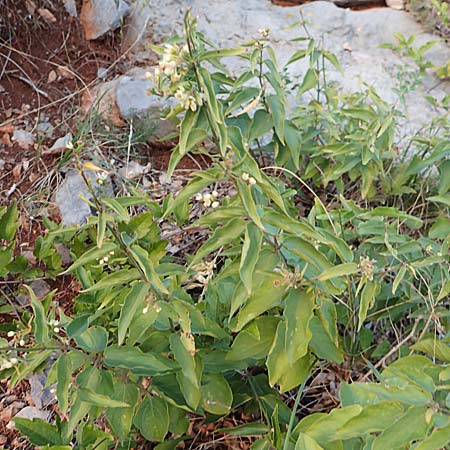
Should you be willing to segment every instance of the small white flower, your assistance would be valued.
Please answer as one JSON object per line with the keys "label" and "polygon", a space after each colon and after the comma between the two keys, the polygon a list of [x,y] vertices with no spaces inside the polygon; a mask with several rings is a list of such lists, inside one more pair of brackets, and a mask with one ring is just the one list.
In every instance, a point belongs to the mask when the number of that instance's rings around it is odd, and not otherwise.
{"label": "small white flower", "polygon": [[19,344],[21,347],[25,346],[25,342],[22,338],[19,342]]}
{"label": "small white flower", "polygon": [[246,173],[243,173],[241,178],[242,178],[243,181],[248,181],[249,179],[249,174],[245,172]]}
{"label": "small white flower", "polygon": [[248,179],[250,185],[255,185],[256,183],[256,182],[255,178],[251,177],[250,176],[249,181]]}
{"label": "small white flower", "polygon": [[7,333],[7,337],[14,337],[15,333],[14,331],[10,331]]}
{"label": "small white flower", "polygon": [[148,304],[147,306],[143,308],[142,312],[144,315],[148,313],[149,309],[149,308]]}
{"label": "small white flower", "polygon": [[61,328],[56,327],[55,326],[53,330],[55,333],[59,333],[60,329]]}
{"label": "small white flower", "polygon": [[67,143],[66,148],[70,150],[74,149],[74,146],[72,142],[68,142],[70,143]]}
{"label": "small white flower", "polygon": [[16,365],[18,363],[18,359],[14,357],[9,359],[11,360],[10,361],[12,365]]}
{"label": "small white flower", "polygon": [[57,393],[56,392],[56,388],[52,388],[51,390],[50,388],[50,393],[53,394]]}
{"label": "small white flower", "polygon": [[216,208],[221,205],[220,204],[218,201],[214,201],[215,202],[212,202],[211,206],[212,208]]}
{"label": "small white flower", "polygon": [[214,190],[212,193],[212,195],[215,199],[216,198],[219,196],[218,192]]}
{"label": "small white flower", "polygon": [[202,201],[203,199],[203,195],[201,193],[197,193],[199,194],[196,194],[195,199],[197,201]]}

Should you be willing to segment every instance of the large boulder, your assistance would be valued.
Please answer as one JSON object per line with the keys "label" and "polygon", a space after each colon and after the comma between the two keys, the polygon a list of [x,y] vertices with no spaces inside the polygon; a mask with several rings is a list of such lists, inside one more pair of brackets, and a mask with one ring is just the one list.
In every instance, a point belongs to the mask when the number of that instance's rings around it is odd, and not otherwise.
{"label": "large boulder", "polygon": [[[270,43],[274,48],[281,64],[285,63],[293,52],[301,47],[302,42],[292,42],[293,38],[307,35],[301,27],[287,28],[302,17],[312,24],[308,26],[310,35],[323,43],[324,47],[336,54],[344,70],[343,74],[330,65],[327,74],[328,82],[336,82],[344,92],[353,92],[362,88],[364,84],[374,87],[382,98],[392,103],[398,103],[399,99],[396,89],[398,76],[406,62],[390,49],[379,47],[384,43],[396,43],[394,33],[400,33],[406,36],[416,35],[415,45],[419,46],[437,38],[423,30],[419,24],[406,12],[387,8],[382,8],[357,11],[340,8],[329,2],[319,1],[295,7],[283,7],[272,4],[269,0],[223,0],[219,2],[212,0],[167,0],[161,9],[159,0],[136,0],[126,26],[124,45],[133,45],[132,50],[138,60],[153,59],[154,55],[148,48],[148,42],[159,43],[171,36],[182,31],[183,18],[186,10],[190,7],[193,15],[198,17],[198,27],[209,39],[221,46],[231,46],[259,36],[258,29],[270,28]],[[425,93],[439,98],[450,92],[449,82],[438,83],[430,74],[421,88],[407,95],[403,109],[406,116],[404,133],[410,135],[419,129],[433,117],[440,114],[423,97]],[[450,49],[445,43],[439,42],[426,52],[426,59],[441,66],[450,59]],[[291,78],[301,80],[308,67],[308,61],[302,60],[290,66]],[[229,67],[237,71],[240,63],[231,61]],[[296,100],[291,100],[294,107]]]}

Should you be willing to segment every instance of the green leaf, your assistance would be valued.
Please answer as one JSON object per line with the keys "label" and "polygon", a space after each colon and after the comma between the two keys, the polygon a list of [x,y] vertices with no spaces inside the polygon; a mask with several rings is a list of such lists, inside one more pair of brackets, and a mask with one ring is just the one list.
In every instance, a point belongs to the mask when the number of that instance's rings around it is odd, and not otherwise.
{"label": "green leaf", "polygon": [[227,354],[226,359],[232,361],[239,361],[247,359],[260,359],[266,357],[272,345],[279,320],[278,318],[269,316],[263,316],[256,319],[249,324],[241,331],[236,336],[231,347],[231,351]]}
{"label": "green leaf", "polygon": [[201,394],[202,392],[202,405],[205,411],[215,415],[227,415],[230,411],[233,400],[233,394],[229,384],[223,375],[219,374],[205,374],[202,379]]}
{"label": "green leaf", "polygon": [[429,426],[426,419],[427,406],[412,406],[404,414],[400,416],[398,420],[393,423],[374,439],[372,446],[372,450],[385,450],[388,448],[400,448],[412,442],[425,437]]}
{"label": "green leaf", "polygon": [[238,314],[236,324],[232,331],[239,331],[248,323],[271,308],[279,305],[287,289],[286,283],[281,274],[275,273],[267,273],[263,281],[254,289],[252,294],[248,299],[246,303]]}
{"label": "green leaf", "polygon": [[360,330],[367,316],[368,310],[373,306],[375,299],[376,292],[379,288],[379,284],[374,281],[369,280],[365,284],[363,289],[361,293],[358,315],[358,331]]}
{"label": "green leaf", "polygon": [[404,409],[399,402],[389,401],[384,401],[375,404],[367,406],[362,410],[360,414],[352,418],[336,431],[336,439],[340,439],[345,440],[368,435],[371,433],[381,432],[390,426],[404,411]]}
{"label": "green leaf", "polygon": [[86,388],[78,388],[77,392],[81,400],[87,403],[104,408],[125,408],[131,406],[127,403],[122,401],[115,400],[105,395],[99,394],[90,389]]}
{"label": "green leaf", "polygon": [[130,216],[127,210],[127,208],[122,205],[117,199],[111,198],[104,198],[100,201],[108,207],[118,215],[118,220],[125,223],[129,223],[130,221]]}
{"label": "green leaf", "polygon": [[72,362],[70,357],[68,354],[64,354],[59,357],[57,364],[57,377],[56,394],[58,401],[59,408],[62,414],[66,413],[68,406],[68,400],[69,386],[71,381],[72,375]]}
{"label": "green leaf", "polygon": [[118,346],[122,345],[125,339],[126,334],[133,318],[138,310],[142,311],[145,301],[146,296],[149,290],[149,284],[142,282],[134,284],[126,297],[120,313],[118,325]]}
{"label": "green leaf", "polygon": [[194,112],[190,110],[187,110],[184,116],[180,126],[179,150],[181,156],[185,155],[187,150],[187,144],[188,138],[197,121],[199,114],[200,110]]}
{"label": "green leaf", "polygon": [[127,284],[135,280],[140,279],[141,275],[138,269],[133,268],[131,269],[124,269],[116,270],[111,273],[104,276],[96,283],[88,288],[81,291],[83,293],[96,291],[103,290],[119,285]]}
{"label": "green leaf", "polygon": [[303,433],[300,433],[298,438],[296,442],[295,449],[293,450],[323,450],[323,449],[314,439]]}
{"label": "green leaf", "polygon": [[266,363],[268,370],[270,387],[279,384],[281,392],[285,392],[301,384],[308,375],[312,360],[309,354],[298,360],[293,364],[289,364],[289,359],[285,348],[286,336],[286,322],[280,321],[278,325],[276,335]]}
{"label": "green leaf", "polygon": [[216,229],[212,235],[199,249],[195,255],[190,265],[193,266],[202,260],[211,253],[223,246],[229,244],[240,236],[246,228],[246,222],[241,218],[233,218],[225,225]]}
{"label": "green leaf", "polygon": [[75,336],[74,338],[76,342],[84,351],[89,352],[95,353],[102,352],[106,349],[108,341],[108,333],[106,329],[102,327],[98,326],[94,326],[89,328],[81,334]]}
{"label": "green leaf", "polygon": [[215,50],[206,51],[200,54],[198,58],[199,61],[203,61],[218,58],[233,56],[238,56],[245,53],[249,50],[244,47],[239,47],[237,48],[229,48],[225,49]]}
{"label": "green leaf", "polygon": [[398,401],[410,405],[426,405],[433,399],[432,394],[418,387],[411,385],[404,387],[397,387],[393,386],[388,388],[383,385],[374,383],[354,383],[350,384],[343,382],[341,384],[340,393],[341,405],[346,406],[356,404],[364,406],[371,404],[376,404],[382,401],[387,400]]}
{"label": "green leaf", "polygon": [[14,237],[16,231],[19,225],[18,218],[18,213],[17,204],[15,200],[11,205],[9,205],[5,212],[0,218],[0,240],[3,239],[7,241],[11,241]]}
{"label": "green leaf", "polygon": [[423,352],[439,359],[442,361],[449,363],[450,361],[450,346],[445,343],[441,341],[437,338],[428,338],[422,339],[411,347],[414,350]]}
{"label": "green leaf", "polygon": [[309,328],[309,323],[313,316],[313,312],[315,305],[315,300],[312,292],[309,293],[303,290],[293,289],[289,291],[285,301],[285,305],[284,315],[286,323],[285,347],[287,352],[288,360],[291,365],[307,354],[309,342],[312,336],[311,332]]}
{"label": "green leaf", "polygon": [[437,298],[437,301],[439,301],[443,299],[449,295],[450,293],[450,279],[443,283],[443,284]]}
{"label": "green leaf", "polygon": [[328,280],[333,278],[351,275],[357,273],[359,269],[357,263],[345,263],[333,267],[322,272],[317,278],[317,280],[322,281]]}
{"label": "green leaf", "polygon": [[255,422],[253,423],[248,423],[231,428],[221,428],[215,429],[215,432],[220,433],[224,433],[233,436],[254,436],[263,435],[269,432],[269,429],[267,425],[262,423]]}
{"label": "green leaf", "polygon": [[94,247],[86,252],[78,258],[75,261],[70,267],[60,274],[65,274],[71,272],[80,267],[83,267],[92,262],[98,260],[107,255],[111,252],[115,251],[117,248],[116,244],[112,242],[104,242],[101,248]]}
{"label": "green leaf", "polygon": [[340,363],[343,361],[343,354],[340,348],[336,322],[337,320],[335,305],[329,300],[321,299],[316,312],[317,315],[312,318],[309,323],[311,334],[310,348],[318,357]]}
{"label": "green leaf", "polygon": [[406,273],[407,267],[405,264],[402,264],[396,276],[392,285],[392,293],[394,296],[396,292]]}
{"label": "green leaf", "polygon": [[299,96],[311,89],[316,87],[318,80],[318,75],[316,70],[315,69],[309,68],[306,73],[303,80],[301,85],[298,89],[297,94]]}
{"label": "green leaf", "polygon": [[169,426],[169,415],[167,403],[162,399],[154,396],[149,398],[147,397],[143,400],[139,408],[133,421],[134,425],[137,427],[144,438],[151,442],[159,442],[163,441],[168,432]]}
{"label": "green leaf", "polygon": [[133,245],[130,250],[131,253],[134,258],[142,271],[147,281],[157,290],[164,294],[169,294],[169,292],[162,282],[155,270],[154,265],[147,251],[138,245]]}
{"label": "green leaf", "polygon": [[439,216],[436,220],[430,229],[428,234],[431,239],[445,239],[450,233],[450,218],[447,216]]}
{"label": "green leaf", "polygon": [[175,362],[158,354],[149,353],[145,353],[137,347],[130,347],[124,346],[120,347],[112,346],[106,349],[104,353],[104,360],[105,364],[111,367],[120,367],[128,369],[137,374],[148,376],[152,376],[163,373],[171,372],[180,367]]}
{"label": "green leaf", "polygon": [[126,384],[116,379],[113,386],[113,391],[111,398],[115,400],[129,403],[130,406],[126,407],[111,408],[106,411],[106,417],[113,433],[115,435],[122,441],[126,440],[129,436],[135,409],[139,396],[139,390],[134,384]]}
{"label": "green leaf", "polygon": [[362,412],[362,407],[358,405],[354,405],[346,407],[333,409],[329,414],[314,414],[306,417],[301,420],[294,430],[294,434],[297,432],[301,432],[306,434],[315,440],[320,445],[325,445],[336,440],[337,432],[342,426],[354,417],[358,416]]}
{"label": "green leaf", "polygon": [[170,337],[170,347],[174,355],[175,359],[179,364],[185,377],[197,388],[201,387],[200,386],[199,381],[197,374],[195,356],[195,347],[189,348],[185,345],[186,339],[182,340],[180,336],[176,334],[172,334]]}
{"label": "green leaf", "polygon": [[284,135],[284,130],[285,120],[286,114],[284,105],[280,98],[276,95],[268,95],[267,98],[269,109],[273,117],[275,131],[277,136],[279,140],[283,145],[285,144]]}
{"label": "green leaf", "polygon": [[254,116],[250,125],[248,129],[248,138],[249,142],[251,142],[258,138],[267,133],[271,130],[274,125],[272,115],[266,111],[262,109],[255,111]]}
{"label": "green leaf", "polygon": [[27,284],[23,286],[28,290],[31,300],[31,304],[34,314],[34,320],[33,318],[35,338],[36,342],[41,344],[47,342],[49,339],[47,319],[43,304],[37,298],[33,291]]}
{"label": "green leaf", "polygon": [[253,197],[251,184],[249,185],[243,182],[238,182],[237,187],[241,198],[242,204],[248,216],[257,226],[261,231],[265,232],[264,226],[258,213],[257,210],[256,204]]}
{"label": "green leaf", "polygon": [[258,260],[263,237],[263,235],[259,228],[253,223],[248,223],[246,228],[239,269],[240,278],[247,290],[248,295],[251,295],[253,274],[256,264]]}
{"label": "green leaf", "polygon": [[435,196],[434,196],[427,198],[428,201],[432,201],[433,202],[442,204],[448,207],[450,207],[450,193],[446,193],[446,194]]}
{"label": "green leaf", "polygon": [[14,418],[14,422],[16,427],[22,434],[26,435],[32,444],[40,446],[48,445],[62,445],[64,443],[56,426],[50,424],[43,420],[36,418],[32,420],[23,418]]}
{"label": "green leaf", "polygon": [[107,218],[106,214],[102,211],[100,211],[98,215],[97,232],[97,248],[101,248],[103,244],[105,236],[106,230]]}
{"label": "green leaf", "polygon": [[418,443],[414,448],[414,450],[438,450],[447,446],[450,442],[450,424],[441,428],[435,428],[429,436],[425,438],[422,442]]}

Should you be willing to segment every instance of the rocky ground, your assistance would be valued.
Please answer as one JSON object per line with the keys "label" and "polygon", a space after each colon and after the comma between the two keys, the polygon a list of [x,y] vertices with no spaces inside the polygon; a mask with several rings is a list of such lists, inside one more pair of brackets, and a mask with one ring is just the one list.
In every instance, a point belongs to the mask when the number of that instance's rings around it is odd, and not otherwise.
{"label": "rocky ground", "polygon": [[[270,41],[282,65],[298,47],[293,39],[306,34],[300,27],[287,28],[302,17],[310,22],[309,33],[337,56],[343,67],[343,74],[330,65],[327,82],[335,82],[343,92],[351,92],[366,84],[374,87],[385,100],[399,104],[405,115],[403,131],[396,139],[410,136],[432,117],[443,113],[426,102],[424,94],[431,94],[438,98],[450,93],[450,82],[435,77],[432,71],[428,72],[421,87],[407,95],[403,104],[396,89],[399,74],[408,62],[389,49],[379,47],[385,43],[395,43],[394,33],[416,36],[415,45],[422,45],[438,37],[418,23],[399,0],[389,0],[390,7],[376,1],[351,3],[353,9],[339,7],[331,2],[318,1],[298,6],[298,0],[166,0],[162,8],[160,0],[75,0],[0,0],[0,204],[8,204],[14,199],[20,200],[22,226],[18,244],[23,253],[31,258],[34,241],[41,232],[39,217],[45,214],[67,224],[82,223],[91,210],[79,197],[80,193],[88,196],[84,184],[73,167],[74,154],[66,150],[69,142],[79,142],[83,146],[78,156],[104,161],[116,178],[109,188],[117,190],[131,182],[138,183],[158,198],[177,190],[189,177],[190,171],[208,166],[207,157],[184,158],[172,183],[165,178],[171,144],[158,142],[158,138],[173,130],[172,124],[161,120],[161,111],[166,106],[159,97],[146,95],[151,83],[145,77],[145,72],[152,69],[158,60],[147,44],[160,42],[180,31],[185,10],[190,7],[206,37],[219,45],[231,46],[258,36],[258,29],[270,28]],[[24,417],[40,417],[48,412],[52,399],[48,391],[43,391],[43,375],[32,377],[15,391],[10,393],[3,384],[0,391],[0,444],[8,448],[22,448],[24,444],[7,424],[17,412]],[[436,66],[450,62],[450,47],[441,40],[424,55]],[[76,290],[68,280],[60,280],[61,301],[69,302]],[[304,62],[291,66],[289,77],[300,79],[306,68]],[[230,64],[231,71],[240,69],[237,62]],[[290,101],[293,108],[297,101],[293,96]],[[40,286],[45,290],[56,286]]]}

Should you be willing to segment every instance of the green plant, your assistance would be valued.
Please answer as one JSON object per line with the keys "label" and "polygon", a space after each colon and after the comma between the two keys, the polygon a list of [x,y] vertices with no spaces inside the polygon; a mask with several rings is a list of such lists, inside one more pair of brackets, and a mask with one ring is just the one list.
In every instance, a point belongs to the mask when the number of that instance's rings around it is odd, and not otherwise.
{"label": "green plant", "polygon": [[[169,175],[183,156],[208,141],[213,143],[211,168],[196,173],[182,191],[158,204],[135,188],[128,197],[107,198],[92,192],[91,206],[98,212],[80,227],[63,227],[47,220],[48,233],[37,242],[36,257],[53,271],[60,269],[51,252],[57,242],[69,246],[74,262],[62,272],[76,278],[82,287],[70,315],[52,300],[52,293],[40,301],[29,289],[30,307],[2,349],[18,361],[2,373],[13,387],[56,355],[47,382],[56,384],[59,414],[55,424],[19,419],[15,424],[36,445],[83,449],[131,448],[142,437],[164,448],[174,448],[187,437],[188,414],[206,415],[212,422],[243,407],[265,423],[249,423],[229,433],[264,436],[253,444],[253,449],[366,448],[371,437],[350,427],[347,435],[339,435],[341,425],[329,425],[335,416],[350,420],[349,410],[365,419],[367,400],[362,394],[349,404],[350,394],[341,394],[342,409],[336,409],[328,416],[308,416],[298,424],[296,406],[291,412],[277,394],[297,389],[297,407],[311,372],[319,364],[358,366],[369,360],[374,373],[391,356],[405,351],[406,344],[417,339],[416,330],[421,329],[418,351],[434,325],[445,334],[448,329],[445,303],[450,290],[449,259],[450,234],[448,158],[450,146],[438,131],[428,139],[418,137],[410,144],[420,146],[423,154],[395,165],[394,137],[396,112],[372,91],[343,97],[323,81],[327,62],[339,66],[334,56],[308,38],[283,69],[278,64],[274,51],[266,42],[268,30],[261,30],[261,38],[236,49],[217,49],[195,30],[195,21],[186,15],[184,36],[155,49],[163,55],[159,72],[152,75],[157,93],[176,97],[179,103],[167,116],[180,122],[179,140],[170,160]],[[188,255],[170,255],[160,228],[165,221],[184,228],[201,228],[207,236],[200,247]],[[291,86],[287,67],[306,56],[311,64],[298,86]],[[440,426],[442,408],[430,411],[431,394],[416,414]],[[313,91],[312,101],[289,112],[288,91],[293,87],[301,97]],[[394,386],[430,381],[416,372],[389,378]],[[380,400],[392,400],[389,411],[411,414],[406,401],[380,395]],[[244,66],[236,77],[220,61],[225,57],[237,58]],[[310,430],[321,419],[331,430],[325,439]],[[395,345],[388,331],[398,325],[408,334]],[[442,176],[421,178],[420,174],[436,167]],[[400,360],[382,373],[386,377],[404,363]],[[441,368],[413,356],[432,372]],[[414,439],[424,439],[430,428],[423,426]],[[384,424],[368,429],[386,433],[390,424]],[[272,158],[275,163],[265,166],[260,155]],[[343,392],[357,392],[358,384],[343,388]],[[193,205],[203,213],[193,220]],[[23,347],[19,341],[26,336],[30,343]],[[88,167],[102,173],[103,169],[90,163]],[[83,164],[77,163],[78,170],[85,177]],[[366,389],[384,391],[371,384]],[[230,195],[219,195],[228,186]]]}

